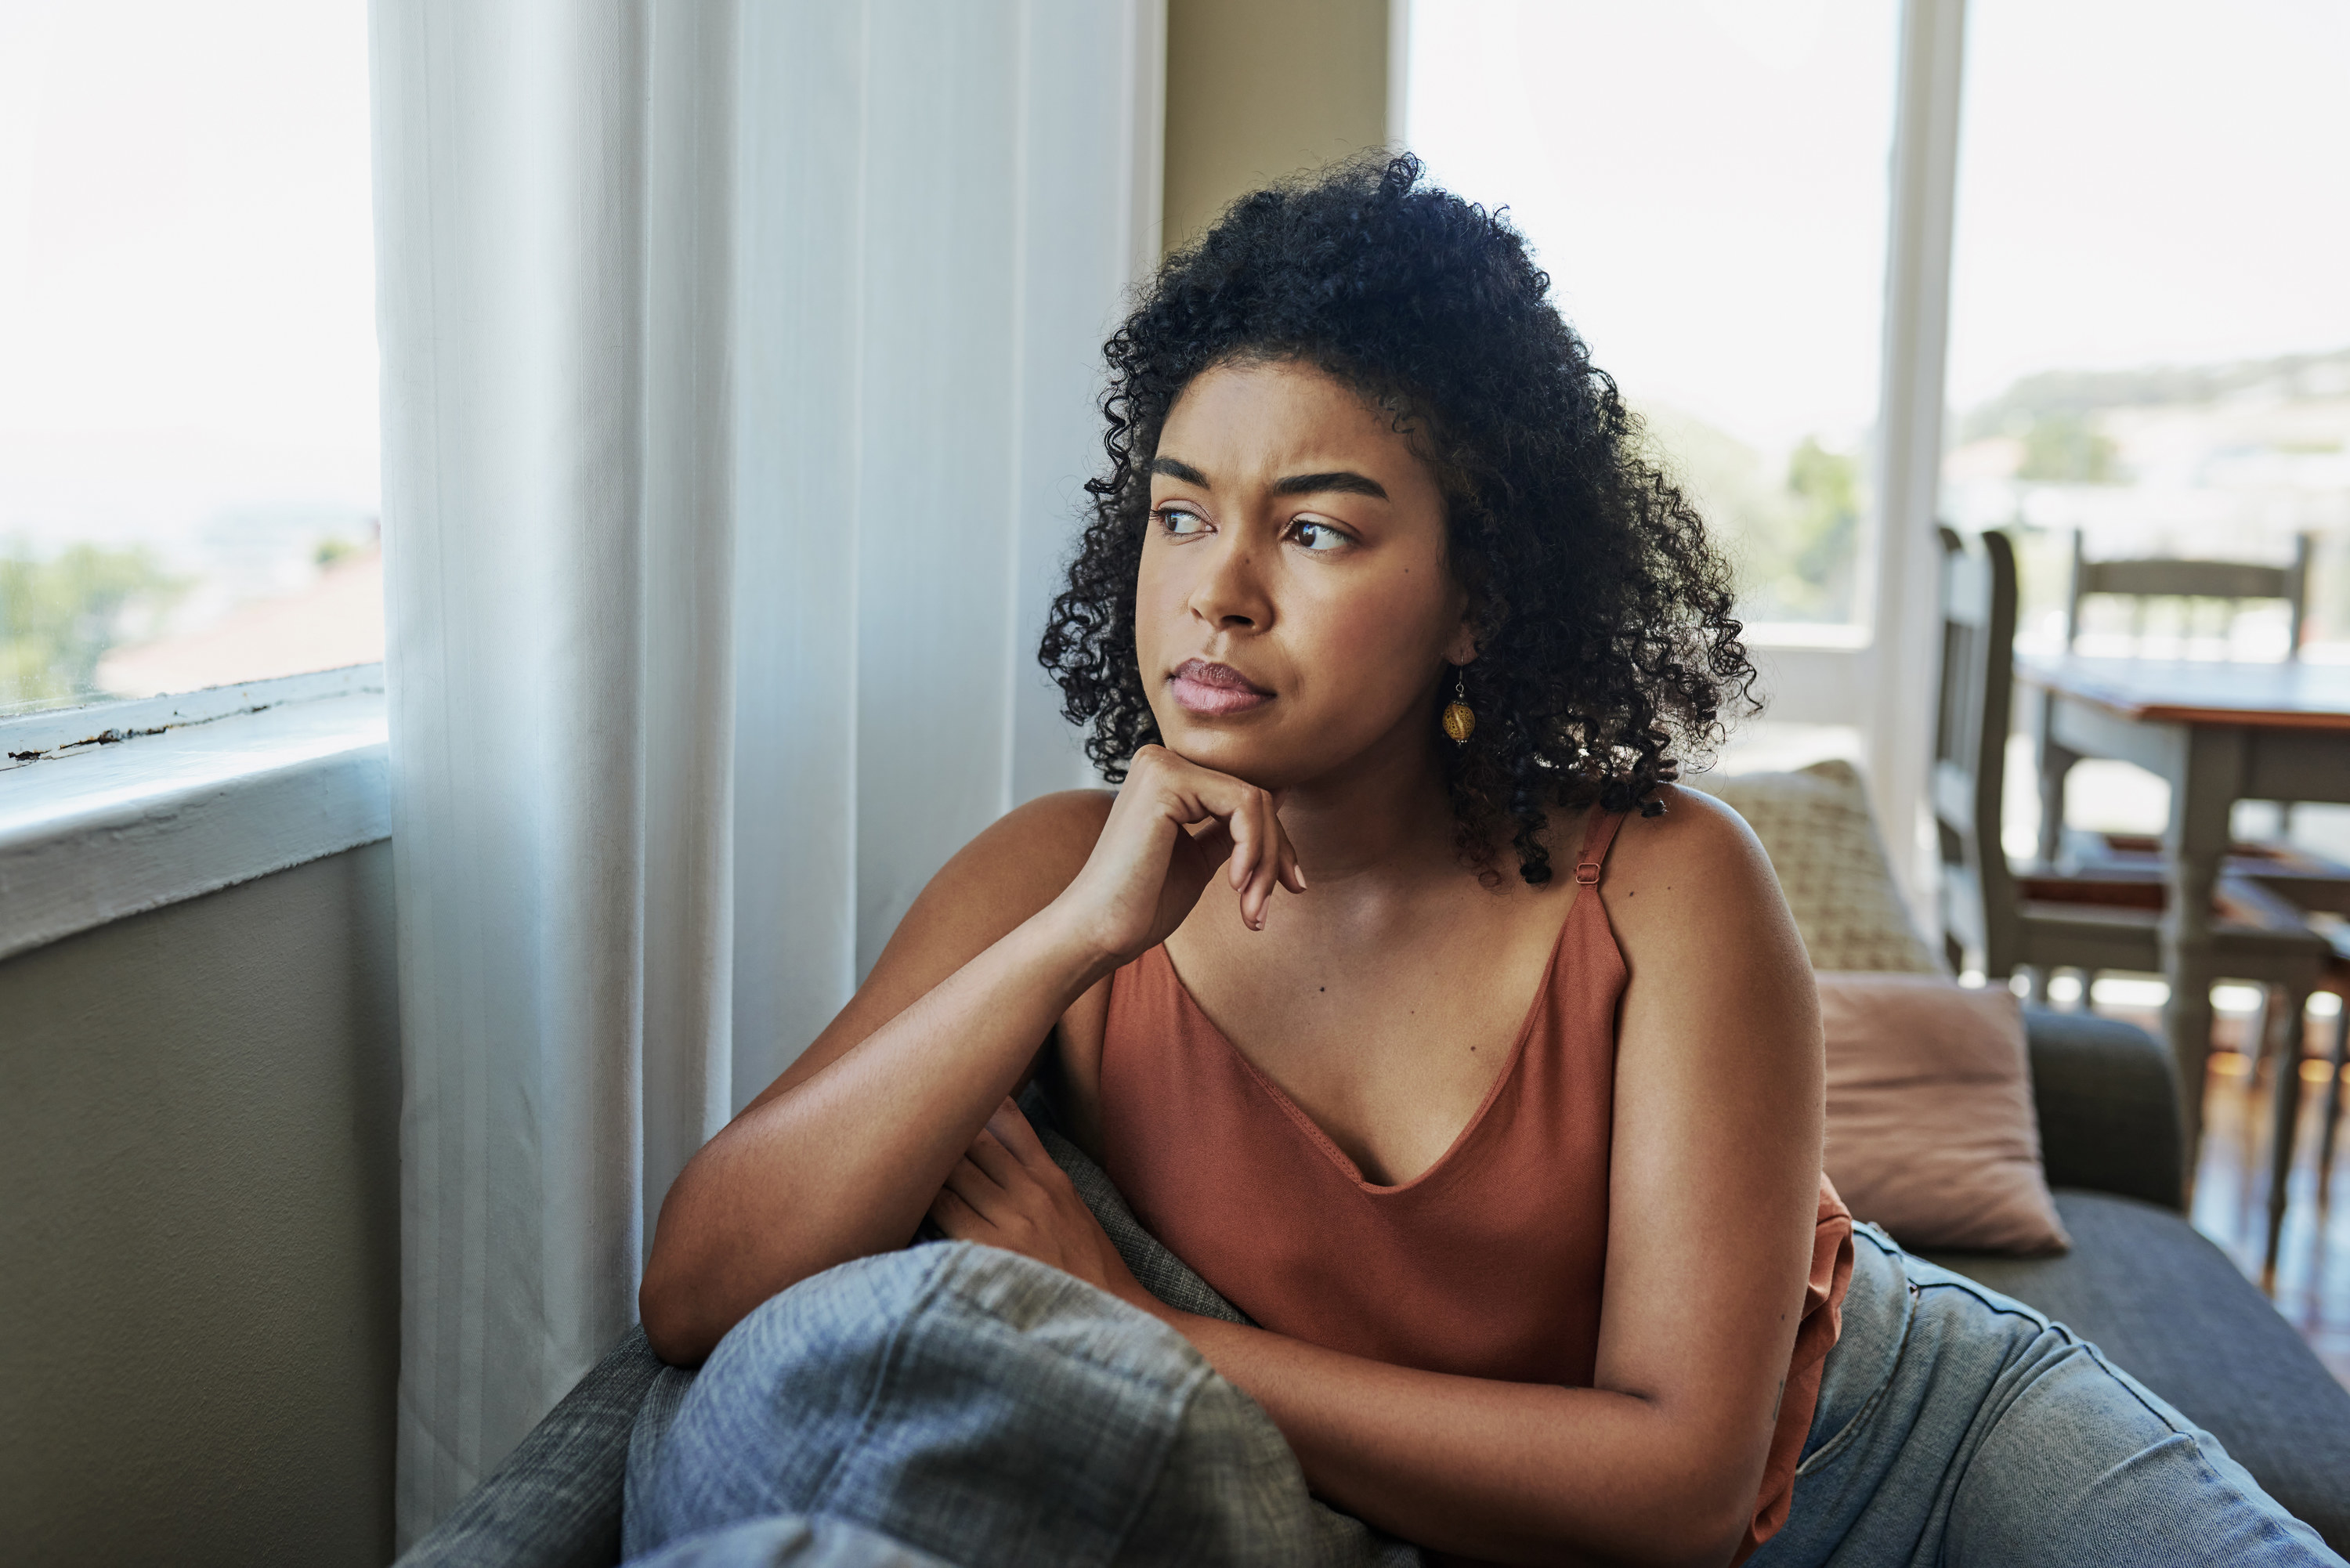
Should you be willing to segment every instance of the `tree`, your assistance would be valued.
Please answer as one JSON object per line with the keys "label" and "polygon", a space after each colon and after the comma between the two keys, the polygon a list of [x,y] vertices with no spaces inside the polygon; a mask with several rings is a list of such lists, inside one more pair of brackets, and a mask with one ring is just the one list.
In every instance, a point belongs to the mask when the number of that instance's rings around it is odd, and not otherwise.
{"label": "tree", "polygon": [[0,556],[0,709],[94,693],[98,664],[120,639],[124,623],[135,610],[159,617],[185,592],[190,583],[165,571],[148,547],[115,548],[79,543],[46,560],[20,553]]}
{"label": "tree", "polygon": [[1650,403],[1639,409],[1645,444],[1679,483],[1736,566],[1740,615],[1752,621],[1837,621],[1850,616],[1860,508],[1857,459],[1830,451],[1811,436],[1797,443],[1783,477],[1773,473],[1760,452],[1718,428],[1677,409]]}
{"label": "tree", "polygon": [[1791,453],[1786,488],[1798,502],[1788,528],[1792,576],[1847,610],[1850,577],[1857,549],[1860,512],[1858,464],[1854,455],[1827,452],[1814,437],[1806,436]]}
{"label": "tree", "polygon": [[2117,482],[2116,443],[2097,428],[2090,415],[2056,411],[2032,419],[2022,432],[2023,453],[2016,476],[2022,480],[2065,483],[2110,483]]}

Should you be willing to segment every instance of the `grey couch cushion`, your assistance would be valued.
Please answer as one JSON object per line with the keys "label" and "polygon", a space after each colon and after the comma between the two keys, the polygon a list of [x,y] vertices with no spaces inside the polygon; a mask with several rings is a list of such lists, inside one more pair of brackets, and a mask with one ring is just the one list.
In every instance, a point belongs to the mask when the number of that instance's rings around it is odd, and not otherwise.
{"label": "grey couch cushion", "polygon": [[2281,1503],[2317,1530],[2338,1551],[2350,1552],[2350,1397],[2291,1327],[2220,1250],[2172,1211],[2132,1198],[2059,1189],[2056,1203],[2075,1245],[2060,1257],[2024,1259],[1978,1254],[1934,1253],[1932,1259],[2043,1311],[2095,1343],[2116,1363],[2211,1432]]}
{"label": "grey couch cushion", "polygon": [[665,1367],[650,1351],[641,1326],[633,1328],[522,1441],[498,1469],[400,1560],[395,1568],[604,1568],[619,1561],[623,1480],[632,1425],[648,1392]]}
{"label": "grey couch cushion", "polygon": [[2042,1136],[2043,1169],[2051,1188],[2070,1187],[2132,1197],[2178,1210],[2184,1207],[2181,1134],[2172,1064],[2165,1048],[2144,1030],[2126,1022],[2082,1013],[2026,1009],[2035,1110]]}

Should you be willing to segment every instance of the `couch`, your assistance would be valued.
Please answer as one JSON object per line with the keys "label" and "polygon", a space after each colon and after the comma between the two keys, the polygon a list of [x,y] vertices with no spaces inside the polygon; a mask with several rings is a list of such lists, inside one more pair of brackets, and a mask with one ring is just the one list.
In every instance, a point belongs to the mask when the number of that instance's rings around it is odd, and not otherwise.
{"label": "couch", "polygon": [[[2262,1295],[2182,1217],[2178,1107],[2167,1055],[2151,1036],[2130,1023],[2083,1014],[2028,1011],[2026,1022],[2046,1170],[2074,1247],[2064,1256],[2031,1259],[1944,1253],[1935,1258],[2064,1320],[2218,1437],[2269,1490],[2338,1550],[2350,1553],[2350,1397]],[[632,1428],[657,1384],[673,1388],[639,1330],[631,1330],[453,1512],[400,1559],[400,1568],[589,1568],[619,1562],[623,1484]]]}
{"label": "couch", "polygon": [[[2289,1509],[2350,1555],[2350,1397],[2267,1301],[2183,1216],[2179,1109],[2168,1054],[2141,1028],[2091,1014],[2026,1010],[2025,1023],[2045,1170],[2074,1248],[2060,1257],[1928,1254],[2068,1324],[2210,1430]],[[500,1469],[401,1561],[403,1568],[576,1568],[618,1562],[623,1470],[639,1410],[651,1405],[650,1430],[681,1389],[633,1330],[523,1442]],[[1915,928],[1887,863],[1859,774],[1846,763],[1830,761],[1794,773],[1706,777],[1691,782],[1739,810],[1763,843],[1814,964],[1822,971],[1945,973],[1933,949]],[[1182,1284],[1141,1274],[1145,1283],[1182,1307]],[[1115,1238],[1118,1221],[1073,1170]]]}

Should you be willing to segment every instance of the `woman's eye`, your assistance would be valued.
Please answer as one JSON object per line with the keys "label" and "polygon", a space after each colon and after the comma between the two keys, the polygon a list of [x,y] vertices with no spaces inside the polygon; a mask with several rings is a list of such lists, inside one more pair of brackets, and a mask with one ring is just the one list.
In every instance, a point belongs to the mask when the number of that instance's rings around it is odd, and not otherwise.
{"label": "woman's eye", "polygon": [[1180,537],[1194,535],[1203,531],[1206,524],[1198,514],[1180,507],[1170,506],[1159,509],[1158,515],[1162,527],[1170,535]]}
{"label": "woman's eye", "polygon": [[1328,551],[1341,547],[1351,542],[1347,535],[1327,524],[1310,519],[1301,519],[1293,525],[1293,535],[1307,551]]}

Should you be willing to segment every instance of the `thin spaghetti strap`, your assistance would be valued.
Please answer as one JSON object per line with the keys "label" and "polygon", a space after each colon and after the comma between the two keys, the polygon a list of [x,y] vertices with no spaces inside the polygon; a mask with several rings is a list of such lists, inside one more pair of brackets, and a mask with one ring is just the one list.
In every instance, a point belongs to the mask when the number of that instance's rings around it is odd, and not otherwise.
{"label": "thin spaghetti strap", "polygon": [[1600,881],[1605,863],[1614,838],[1627,814],[1601,811],[1595,805],[1575,870],[1575,880],[1581,886],[1595,886]]}

